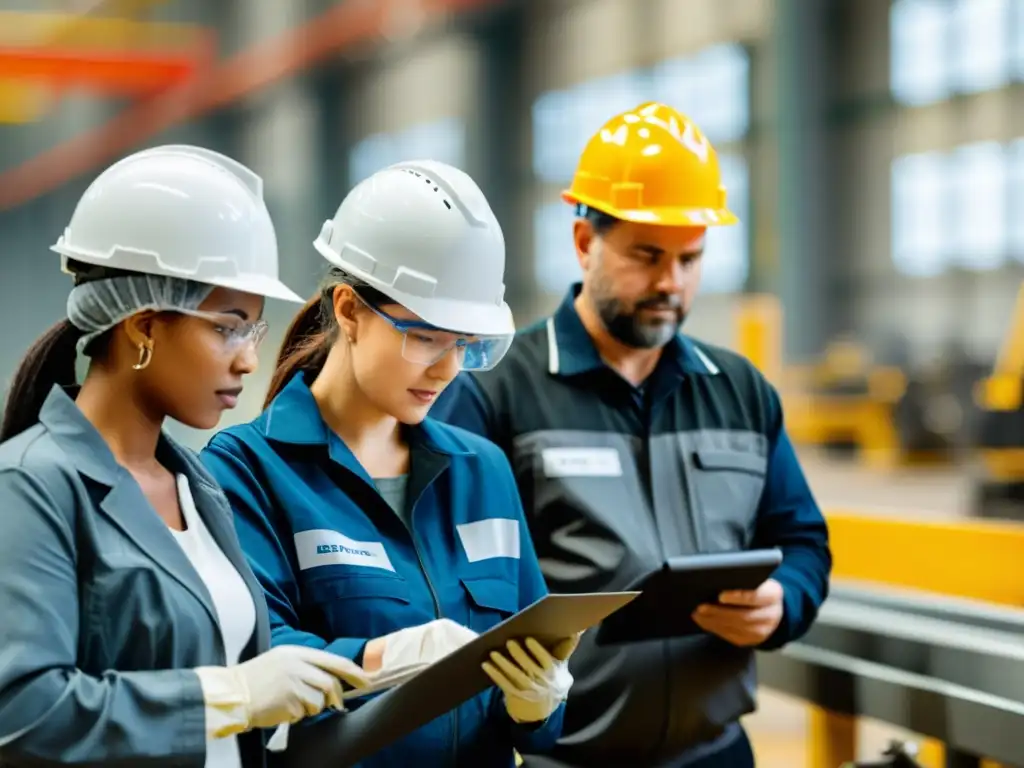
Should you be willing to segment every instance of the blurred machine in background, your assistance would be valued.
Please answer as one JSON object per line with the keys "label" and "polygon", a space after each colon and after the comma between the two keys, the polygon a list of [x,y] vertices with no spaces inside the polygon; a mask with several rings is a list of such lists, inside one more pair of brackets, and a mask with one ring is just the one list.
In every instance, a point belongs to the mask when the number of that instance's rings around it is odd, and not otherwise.
{"label": "blurred machine in background", "polygon": [[1024,519],[1024,387],[1024,286],[1022,286],[1007,332],[1005,340],[990,376],[981,381],[976,389],[976,400],[980,410],[974,441],[978,459],[974,466],[975,493],[974,504],[980,516]]}
{"label": "blurred machine in background", "polygon": [[780,387],[785,403],[788,432],[797,445],[822,447],[838,461],[857,461],[870,470],[894,471],[902,467],[926,465],[971,472],[973,487],[971,510],[977,516],[1024,520],[1024,286],[1012,316],[1007,318],[1007,336],[995,362],[976,359],[958,340],[949,340],[934,359],[915,363],[898,333],[891,337],[888,346],[875,355],[862,343],[847,337],[830,341],[820,362],[805,366],[783,366],[780,336],[782,305],[771,296],[750,296],[735,310],[736,348],[753,360]]}

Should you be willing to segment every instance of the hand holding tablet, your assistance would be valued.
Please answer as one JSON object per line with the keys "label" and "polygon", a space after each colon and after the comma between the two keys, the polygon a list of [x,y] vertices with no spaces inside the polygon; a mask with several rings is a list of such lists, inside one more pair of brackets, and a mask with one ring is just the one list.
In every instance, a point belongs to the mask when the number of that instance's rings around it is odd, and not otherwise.
{"label": "hand holding tablet", "polygon": [[[775,627],[781,619],[781,585],[769,579],[782,560],[781,549],[763,549],[748,551],[694,555],[669,559],[661,568],[637,579],[629,589],[642,592],[635,600],[604,620],[596,635],[596,644],[605,645],[681,637],[709,631],[733,643],[736,637],[747,644],[771,625],[773,611],[780,611]],[[713,611],[696,620],[700,606],[714,607]]]}
{"label": "hand holding tablet", "polygon": [[693,620],[703,630],[741,647],[756,646],[768,640],[780,624],[783,617],[783,589],[780,583],[773,579],[768,579],[755,589],[726,591],[721,594],[717,603],[699,605],[693,615]]}

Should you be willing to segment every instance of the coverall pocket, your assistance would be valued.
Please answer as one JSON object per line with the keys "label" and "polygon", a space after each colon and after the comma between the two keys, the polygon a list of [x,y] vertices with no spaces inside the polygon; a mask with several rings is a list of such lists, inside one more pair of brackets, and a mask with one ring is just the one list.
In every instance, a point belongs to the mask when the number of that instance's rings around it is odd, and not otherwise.
{"label": "coverall pocket", "polygon": [[703,549],[710,552],[727,551],[747,548],[752,541],[760,499],[764,488],[767,469],[767,458],[757,453],[733,450],[720,450],[696,449],[693,454],[694,471],[693,482],[704,534]]}
{"label": "coverall pocket", "polygon": [[505,579],[489,577],[461,578],[460,581],[470,597],[470,628],[479,633],[485,632],[518,611],[519,604],[518,584]]}
{"label": "coverall pocket", "polygon": [[390,576],[342,576],[331,578],[321,578],[308,582],[306,586],[309,608],[318,615],[314,623],[323,624],[323,635],[329,637],[374,637],[386,634],[401,626],[405,626],[411,617],[406,616],[411,601],[409,587],[403,578]]}

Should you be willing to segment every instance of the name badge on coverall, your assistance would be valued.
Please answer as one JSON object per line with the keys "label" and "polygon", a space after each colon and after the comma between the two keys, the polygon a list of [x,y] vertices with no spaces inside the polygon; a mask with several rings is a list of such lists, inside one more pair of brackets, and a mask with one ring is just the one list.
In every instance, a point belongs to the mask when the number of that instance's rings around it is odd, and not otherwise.
{"label": "name badge on coverall", "polygon": [[620,477],[623,473],[619,452],[613,448],[591,448],[559,447],[542,450],[542,458],[545,477],[549,478],[566,477]]}
{"label": "name badge on coverall", "polygon": [[519,559],[521,548],[519,523],[516,519],[493,518],[457,525],[457,530],[469,563],[496,558],[504,558]]}
{"label": "name badge on coverall", "polygon": [[377,568],[393,572],[395,570],[381,542],[361,542],[353,540],[336,531],[322,529],[303,531],[295,534],[294,539],[298,562],[301,570],[322,566],[339,564]]}

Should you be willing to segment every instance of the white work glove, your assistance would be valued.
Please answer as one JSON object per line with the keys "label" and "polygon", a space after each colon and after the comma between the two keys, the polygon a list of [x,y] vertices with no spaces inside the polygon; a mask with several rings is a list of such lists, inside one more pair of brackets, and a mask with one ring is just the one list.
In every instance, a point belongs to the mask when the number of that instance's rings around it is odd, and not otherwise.
{"label": "white work glove", "polygon": [[[365,679],[351,695],[361,696],[396,686],[478,636],[475,632],[449,619],[440,619],[400,630],[369,642],[384,643],[380,667],[372,672],[364,672]],[[288,743],[289,728],[283,724],[271,737],[266,749],[275,752],[285,751]]]}
{"label": "white work glove", "polygon": [[508,714],[515,723],[531,723],[544,721],[565,701],[573,682],[567,661],[579,642],[579,634],[562,641],[550,652],[531,636],[525,639],[525,649],[516,639],[506,643],[508,655],[495,651],[490,654],[491,661],[482,663],[483,670],[503,693]]}
{"label": "white work glove", "polygon": [[305,717],[319,714],[326,706],[342,709],[342,682],[352,687],[360,687],[366,684],[367,674],[353,661],[325,651],[303,646],[278,646],[244,663],[228,667],[202,667],[195,669],[201,683],[207,714],[207,734],[214,738],[221,738],[254,728],[266,728],[299,721]]}
{"label": "white work glove", "polygon": [[389,676],[414,668],[421,668],[431,665],[458,649],[478,636],[476,632],[449,619],[439,619],[424,624],[403,629],[383,637],[384,647],[379,674]]}

